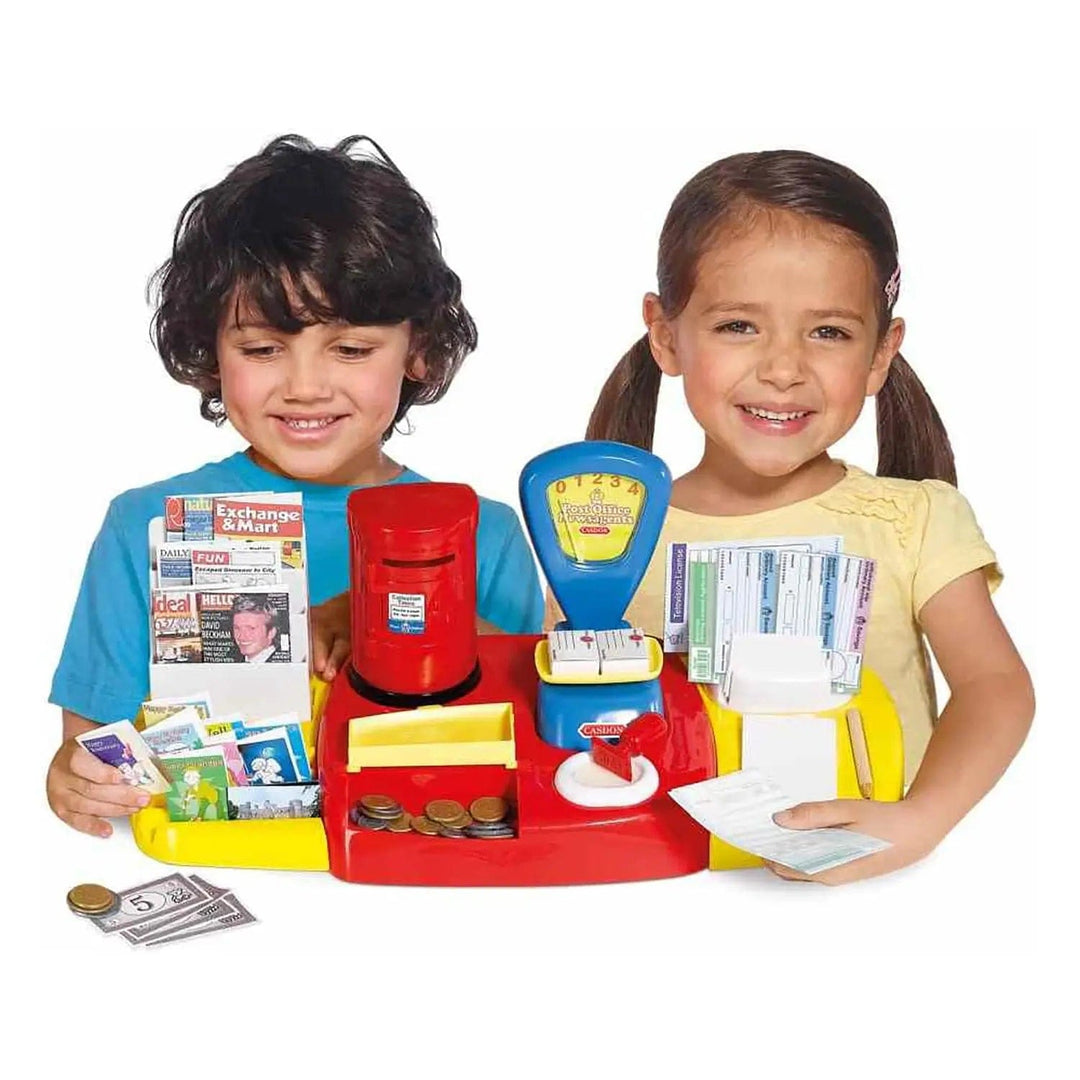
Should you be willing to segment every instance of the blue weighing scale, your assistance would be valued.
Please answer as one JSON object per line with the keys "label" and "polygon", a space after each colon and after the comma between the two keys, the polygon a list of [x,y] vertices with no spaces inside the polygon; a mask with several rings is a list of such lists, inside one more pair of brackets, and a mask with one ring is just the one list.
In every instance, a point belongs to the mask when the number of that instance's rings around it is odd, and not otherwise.
{"label": "blue weighing scale", "polygon": [[[527,529],[553,593],[566,617],[557,630],[605,630],[628,627],[623,616],[645,573],[661,531],[671,492],[671,475],[663,460],[642,449],[612,441],[584,441],[556,448],[531,460],[521,472],[519,494]],[[536,663],[540,679],[537,714],[538,732],[546,742],[569,750],[589,750],[592,735],[613,735],[643,712],[664,712],[659,677],[664,658],[659,641],[649,638],[650,672],[590,676],[556,676],[551,673],[546,639],[537,644]]]}

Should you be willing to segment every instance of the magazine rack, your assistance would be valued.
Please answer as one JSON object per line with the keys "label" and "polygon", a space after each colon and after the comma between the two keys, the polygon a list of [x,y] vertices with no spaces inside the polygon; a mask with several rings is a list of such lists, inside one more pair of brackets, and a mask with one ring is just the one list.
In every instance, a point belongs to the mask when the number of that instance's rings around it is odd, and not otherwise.
{"label": "magazine rack", "polygon": [[[217,714],[242,713],[253,718],[296,712],[302,722],[313,719],[309,689],[309,632],[308,591],[306,570],[282,566],[283,587],[289,594],[292,661],[285,663],[260,664],[184,663],[150,663],[150,696],[154,698],[180,696],[207,691],[211,695]],[[152,554],[164,539],[164,517],[155,517],[149,524],[149,549]],[[149,567],[150,587],[154,589],[156,568],[153,564]]]}

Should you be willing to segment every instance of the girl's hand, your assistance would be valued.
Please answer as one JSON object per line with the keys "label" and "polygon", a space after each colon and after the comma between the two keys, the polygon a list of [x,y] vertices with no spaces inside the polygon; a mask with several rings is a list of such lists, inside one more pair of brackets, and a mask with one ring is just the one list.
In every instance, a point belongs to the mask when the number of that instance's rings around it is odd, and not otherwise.
{"label": "girl's hand", "polygon": [[73,828],[95,836],[109,837],[113,830],[106,818],[131,815],[149,804],[151,798],[147,793],[125,782],[117,769],[98,760],[72,737],[62,743],[49,767],[46,785],[48,802],[54,813]]}
{"label": "girl's hand", "polygon": [[922,859],[937,845],[945,831],[936,827],[915,804],[905,801],[893,803],[859,799],[845,799],[800,804],[774,815],[775,822],[785,828],[804,829],[843,826],[891,842],[891,848],[812,876],[766,861],[765,866],[776,875],[787,880],[806,881],[829,885],[837,885],[890,872]]}
{"label": "girl's hand", "polygon": [[349,593],[345,592],[311,609],[312,621],[312,662],[315,673],[327,682],[331,682],[350,655],[351,639]]}

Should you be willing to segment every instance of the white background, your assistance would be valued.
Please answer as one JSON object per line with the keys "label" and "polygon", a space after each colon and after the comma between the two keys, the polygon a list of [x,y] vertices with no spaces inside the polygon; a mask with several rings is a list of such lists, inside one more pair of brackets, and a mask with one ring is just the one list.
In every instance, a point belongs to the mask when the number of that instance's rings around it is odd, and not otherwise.
{"label": "white background", "polygon": [[[707,1060],[712,1070],[909,1072],[929,1066],[1032,1063],[1025,1040],[1050,1047],[1065,927],[1057,918],[1073,872],[1053,793],[1071,791],[1075,716],[1051,662],[1067,663],[1061,489],[1076,480],[1043,438],[1070,436],[1076,335],[1055,292],[1071,269],[1070,183],[1057,160],[1070,126],[1055,127],[1055,30],[1032,4],[998,24],[983,17],[875,15],[838,6],[738,19],[712,6],[624,6],[608,15],[583,5],[409,15],[245,7],[244,19],[192,4],[183,11],[63,15],[23,32],[10,172],[22,187],[8,202],[8,472],[15,491],[5,527],[10,592],[4,651],[12,729],[7,758],[19,793],[11,808],[4,946],[26,1014],[19,1048],[93,1073],[176,1060],[181,1029],[202,1053],[220,1036],[236,1052],[231,1067],[258,1066],[282,1034],[277,1020],[313,1006],[299,1062],[351,1045],[353,1065],[408,1076],[433,1051],[445,1072],[524,1068],[566,1053],[561,1072]],[[761,872],[705,874],[670,882],[554,890],[412,890],[347,886],[326,875],[225,871],[206,875],[233,888],[262,921],[258,927],[156,951],[132,951],[67,914],[64,892],[87,879],[122,889],[163,873],[121,830],[108,843],[71,832],[48,813],[40,781],[59,734],[59,712],[44,703],[89,545],[113,494],[230,454],[241,442],[199,418],[196,393],[170,382],[149,343],[145,280],[165,256],[183,202],[276,135],[290,130],[326,145],[357,131],[375,136],[432,206],[482,342],[441,404],[412,413],[416,433],[390,442],[392,456],[434,479],[460,480],[515,506],[517,472],[533,453],[580,437],[603,378],[641,331],[640,296],[654,285],[656,239],[671,198],[696,169],[730,152],[773,147],[806,148],[849,164],[876,186],[891,207],[900,239],[907,357],[929,390],[953,438],[960,483],[1007,574],[996,603],[1035,679],[1040,709],[1031,739],[1003,780],[923,865],[839,891],[780,882]],[[677,473],[695,464],[700,439],[673,383],[665,383],[655,447]],[[872,407],[835,452],[872,471],[876,456]]]}

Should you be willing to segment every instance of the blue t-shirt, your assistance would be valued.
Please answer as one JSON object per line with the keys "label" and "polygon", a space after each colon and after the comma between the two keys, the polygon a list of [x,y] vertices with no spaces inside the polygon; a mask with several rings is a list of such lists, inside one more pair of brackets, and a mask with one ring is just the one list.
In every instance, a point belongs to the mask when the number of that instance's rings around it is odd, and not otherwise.
{"label": "blue t-shirt", "polygon": [[[123,493],[111,502],[101,529],[92,546],[49,699],[53,703],[99,723],[132,718],[149,691],[149,520],[163,514],[166,495],[248,491],[303,492],[310,603],[318,604],[349,589],[349,541],[345,502],[353,488],[300,481],[268,472],[242,452],[182,475]],[[481,498],[477,542],[477,611],[480,617],[509,633],[540,633],[543,616],[543,599],[532,554],[515,512],[506,504]],[[424,478],[407,468],[392,484],[424,482]]]}

